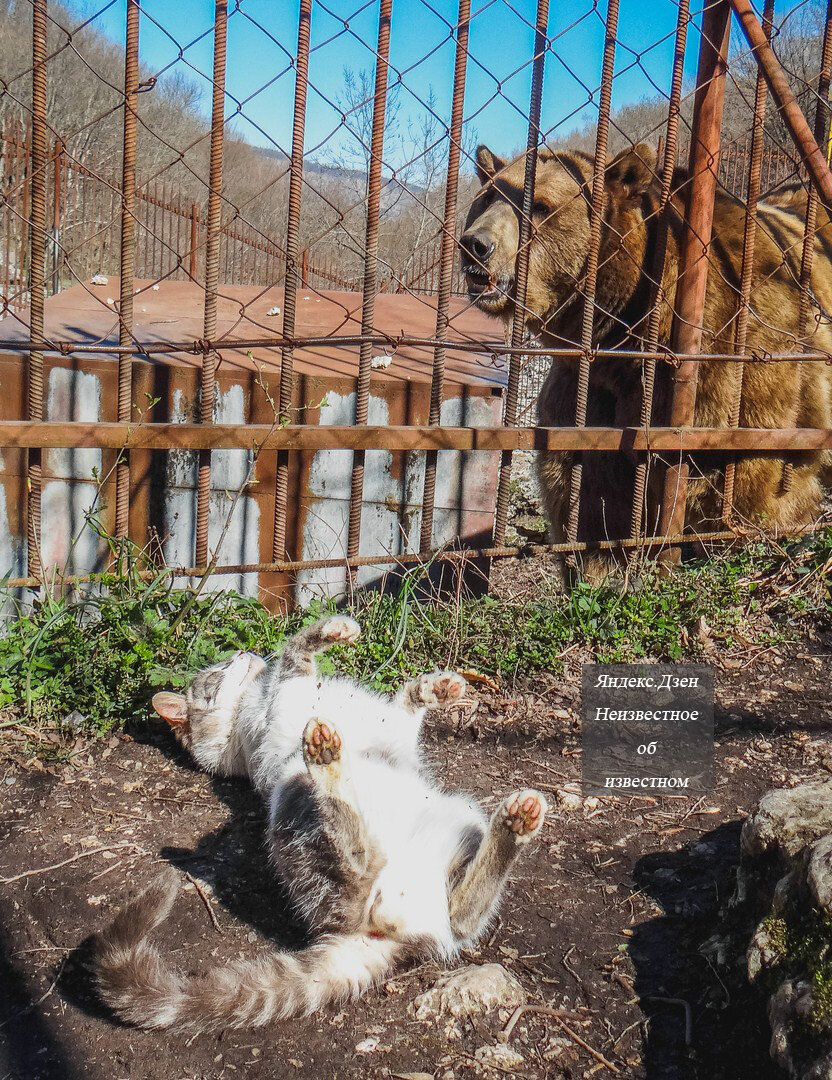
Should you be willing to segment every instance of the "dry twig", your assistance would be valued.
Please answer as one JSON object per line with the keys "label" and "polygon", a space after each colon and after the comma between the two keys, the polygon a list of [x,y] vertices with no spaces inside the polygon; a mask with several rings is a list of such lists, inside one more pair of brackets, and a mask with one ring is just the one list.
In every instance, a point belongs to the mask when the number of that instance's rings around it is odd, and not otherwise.
{"label": "dry twig", "polygon": [[126,842],[115,845],[103,846],[92,850],[84,851],[58,863],[36,869],[25,871],[13,876],[0,879],[0,884],[7,884],[58,869],[84,858],[105,852],[131,848],[138,854],[145,855],[149,854],[146,850],[130,842]]}

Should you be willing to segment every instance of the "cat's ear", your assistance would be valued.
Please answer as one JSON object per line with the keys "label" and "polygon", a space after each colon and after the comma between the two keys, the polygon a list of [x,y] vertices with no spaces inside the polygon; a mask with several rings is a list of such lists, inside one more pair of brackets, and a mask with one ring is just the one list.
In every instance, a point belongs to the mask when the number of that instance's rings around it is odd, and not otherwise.
{"label": "cat's ear", "polygon": [[152,705],[156,712],[170,725],[174,728],[180,728],[187,725],[187,700],[183,695],[172,692],[159,692],[152,697]]}

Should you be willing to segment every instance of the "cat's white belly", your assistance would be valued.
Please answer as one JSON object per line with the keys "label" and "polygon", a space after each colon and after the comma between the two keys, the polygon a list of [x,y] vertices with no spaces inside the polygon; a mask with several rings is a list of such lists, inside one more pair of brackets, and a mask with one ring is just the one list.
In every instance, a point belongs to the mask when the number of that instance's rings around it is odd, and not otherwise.
{"label": "cat's white belly", "polygon": [[[268,771],[281,766],[300,749],[303,733],[309,720],[314,718],[323,721],[338,730],[348,751],[353,754],[388,748],[416,761],[419,720],[395,703],[345,679],[304,676],[298,676],[281,682],[269,703],[265,720],[266,730],[260,744],[261,768]],[[262,715],[262,706],[255,711]]]}

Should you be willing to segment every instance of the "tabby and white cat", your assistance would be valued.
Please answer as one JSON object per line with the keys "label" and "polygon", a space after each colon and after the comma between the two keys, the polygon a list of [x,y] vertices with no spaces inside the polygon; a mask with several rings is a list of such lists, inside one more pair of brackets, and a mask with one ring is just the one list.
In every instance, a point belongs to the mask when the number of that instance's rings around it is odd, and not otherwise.
{"label": "tabby and white cat", "polygon": [[146,937],[169,913],[177,891],[177,875],[171,870],[126,907],[97,939],[94,968],[101,996],[123,1020],[148,1028],[173,1028],[195,1032],[262,1025],[276,1018],[311,1014],[326,1002],[358,996],[406,959],[433,955],[447,961],[477,940],[489,924],[515,856],[542,828],[547,805],[541,793],[519,790],[504,800],[489,822],[480,807],[463,795],[442,792],[430,775],[419,749],[420,728],[426,709],[460,699],[466,682],[454,672],[429,673],[405,685],[392,700],[347,679],[318,676],[313,655],[333,644],[354,642],[361,631],[353,620],[334,615],[296,634],[273,664],[245,652],[196,676],[186,695],[158,693],[152,702],[199,764],[212,773],[248,775],[267,801],[270,858],[316,943],[296,953],[275,952],[255,961],[238,961],[200,976],[188,977],[171,969]]}

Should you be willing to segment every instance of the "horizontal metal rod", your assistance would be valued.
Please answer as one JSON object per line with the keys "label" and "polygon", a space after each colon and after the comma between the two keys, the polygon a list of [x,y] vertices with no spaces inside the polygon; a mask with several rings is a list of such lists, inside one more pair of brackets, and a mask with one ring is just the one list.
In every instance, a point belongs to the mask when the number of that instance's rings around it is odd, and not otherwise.
{"label": "horizontal metal rod", "polygon": [[[218,565],[213,567],[184,567],[168,568],[171,577],[199,577],[233,574],[285,573],[306,570],[392,565],[409,566],[439,562],[462,563],[478,559],[492,559],[537,557],[554,554],[577,554],[588,551],[662,547],[682,544],[731,542],[748,538],[741,531],[727,531],[583,542],[454,550],[441,550],[427,553],[397,554],[383,553],[376,555],[313,560],[276,561],[263,563]],[[11,579],[4,583],[3,589],[36,588],[50,584],[65,586],[87,583],[105,583],[115,575],[111,572],[64,576],[47,572],[43,579],[34,577]],[[141,580],[151,580],[159,576],[164,567],[133,573]],[[789,533],[777,533],[777,538],[808,535],[818,530],[818,526]],[[762,530],[749,534],[758,539],[764,539],[766,535]]]}
{"label": "horizontal metal rod", "polygon": [[[127,346],[59,341],[44,339],[41,345],[46,351],[66,355],[116,355],[123,353],[144,356],[175,354],[199,355],[212,352],[245,351],[254,349],[311,348],[354,348],[366,343],[396,352],[401,347],[433,349],[438,346],[457,352],[494,356],[519,354],[531,358],[538,356],[556,359],[579,359],[586,354],[580,347],[552,347],[525,345],[513,346],[500,341],[478,341],[429,338],[406,335],[358,335],[325,335],[314,337],[272,337],[245,339],[192,340],[176,342],[143,343],[139,341]],[[805,353],[797,351],[772,354],[751,352],[746,356],[730,353],[691,354],[674,353],[668,349],[653,351],[595,349],[589,354],[592,361],[603,359],[636,360],[654,359],[675,364],[687,360],[698,362],[727,361],[758,363],[811,361],[832,363],[832,353],[817,352]],[[0,352],[28,353],[36,343],[28,339],[0,339]]]}
{"label": "horizontal metal rod", "polygon": [[779,429],[741,428],[736,429],[663,427],[646,428],[500,427],[373,426],[298,425],[282,427],[264,424],[230,424],[150,423],[146,424],[65,422],[0,421],[0,448],[81,448],[155,450],[186,450],[225,449],[314,451],[323,449],[504,451],[513,450],[685,452],[692,451],[804,451],[832,449],[832,429],[801,428]]}

